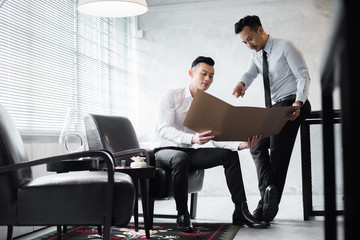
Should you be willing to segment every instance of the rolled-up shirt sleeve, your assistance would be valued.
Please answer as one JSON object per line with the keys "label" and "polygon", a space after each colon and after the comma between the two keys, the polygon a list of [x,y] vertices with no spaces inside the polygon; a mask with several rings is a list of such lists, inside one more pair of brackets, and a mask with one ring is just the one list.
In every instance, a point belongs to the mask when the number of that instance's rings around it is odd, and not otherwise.
{"label": "rolled-up shirt sleeve", "polygon": [[287,60],[289,66],[296,79],[297,88],[296,95],[296,101],[300,101],[305,102],[307,98],[309,89],[310,81],[310,77],[306,63],[303,56],[301,52],[294,44],[289,41],[284,51],[284,54]]}
{"label": "rolled-up shirt sleeve", "polygon": [[259,70],[257,66],[254,61],[253,56],[249,62],[246,72],[241,75],[240,77],[240,81],[242,81],[245,85],[245,89],[247,89],[257,77],[259,73]]}
{"label": "rolled-up shirt sleeve", "polygon": [[239,151],[238,147],[240,143],[241,142],[225,142],[211,141],[211,143],[212,143],[214,147],[228,149],[234,151]]}

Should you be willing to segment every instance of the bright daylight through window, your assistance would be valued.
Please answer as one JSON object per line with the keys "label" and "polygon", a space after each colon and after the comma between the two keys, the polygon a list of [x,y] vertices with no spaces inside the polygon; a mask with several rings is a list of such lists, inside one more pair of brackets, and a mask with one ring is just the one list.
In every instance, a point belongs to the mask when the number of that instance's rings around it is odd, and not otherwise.
{"label": "bright daylight through window", "polygon": [[70,0],[62,1],[48,1],[36,0],[34,1],[6,1],[0,9],[0,102],[10,113],[18,128],[22,134],[48,134],[59,133],[64,123],[67,113],[72,110],[76,112],[76,128],[83,128],[83,117],[85,113],[92,113],[112,115],[128,115],[132,110],[130,105],[129,96],[132,87],[129,80],[128,65],[128,18],[102,18],[83,15],[77,11],[77,1]]}

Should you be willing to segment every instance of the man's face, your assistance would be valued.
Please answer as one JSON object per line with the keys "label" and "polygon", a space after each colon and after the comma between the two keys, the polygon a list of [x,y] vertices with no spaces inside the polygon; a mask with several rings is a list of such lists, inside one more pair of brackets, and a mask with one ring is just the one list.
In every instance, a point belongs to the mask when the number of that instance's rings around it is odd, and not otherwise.
{"label": "man's face", "polygon": [[189,71],[189,73],[192,79],[191,81],[191,85],[197,89],[199,89],[203,91],[205,91],[209,88],[213,81],[214,73],[214,67],[202,62],[196,65],[193,69]]}
{"label": "man's face", "polygon": [[264,40],[262,35],[263,31],[262,27],[261,26],[256,30],[258,31],[252,31],[249,26],[245,26],[241,32],[239,34],[240,38],[244,44],[246,44],[247,47],[253,50],[258,51],[264,48],[266,41]]}

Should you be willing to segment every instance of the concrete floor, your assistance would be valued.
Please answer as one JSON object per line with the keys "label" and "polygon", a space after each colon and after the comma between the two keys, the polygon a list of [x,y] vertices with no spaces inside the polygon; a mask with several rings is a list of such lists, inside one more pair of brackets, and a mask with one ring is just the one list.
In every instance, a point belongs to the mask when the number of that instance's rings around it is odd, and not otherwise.
{"label": "concrete floor", "polygon": [[[303,221],[302,196],[300,195],[284,195],[280,207],[279,211],[277,216],[268,229],[257,230],[246,227],[242,227],[237,234],[235,239],[258,240],[305,240],[319,240],[324,239],[324,217],[316,217],[309,221]],[[234,207],[229,196],[219,197],[209,197],[199,196],[198,201],[197,218],[193,222],[196,227],[196,222],[200,223],[205,222],[217,222],[230,223],[232,214]],[[176,214],[174,200],[172,199],[166,200],[156,201],[155,209],[155,213],[162,214]],[[56,229],[52,227],[43,230],[34,234],[17,238],[17,240],[27,240],[43,234],[48,231]],[[256,196],[248,196],[248,200],[249,210],[252,212],[257,205],[258,197]],[[343,240],[343,224],[342,217],[339,217],[338,222],[338,240]],[[154,218],[154,223],[169,222],[175,222],[175,219]],[[140,201],[138,206],[141,206]]]}
{"label": "concrete floor", "polygon": [[[308,221],[303,221],[302,195],[284,195],[281,202],[277,216],[268,229],[261,229],[259,230],[246,227],[242,227],[237,234],[235,239],[250,240],[305,240],[319,240],[324,239],[324,217],[316,217]],[[230,223],[232,214],[234,209],[234,205],[231,201],[230,197],[202,197],[200,196],[198,200],[197,218],[193,222],[196,227],[196,222],[217,222]],[[159,213],[165,213],[171,209],[175,209],[175,205],[173,200],[166,201],[156,201],[155,211]],[[254,210],[259,200],[257,196],[248,196],[248,204],[250,212]],[[343,234],[343,224],[342,217],[339,217],[338,222],[338,240],[344,239]],[[154,222],[160,222],[164,221],[163,219],[154,219]],[[174,210],[170,213],[176,213]],[[165,221],[170,221],[167,218]]]}

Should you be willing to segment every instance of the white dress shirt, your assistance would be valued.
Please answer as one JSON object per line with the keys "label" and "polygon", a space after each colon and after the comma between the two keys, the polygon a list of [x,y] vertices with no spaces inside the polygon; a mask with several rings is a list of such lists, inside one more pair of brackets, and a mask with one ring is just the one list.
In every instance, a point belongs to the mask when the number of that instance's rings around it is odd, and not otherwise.
{"label": "white dress shirt", "polygon": [[[159,106],[158,119],[156,127],[156,133],[160,140],[160,147],[170,146],[183,147],[199,147],[194,145],[191,143],[193,135],[197,133],[196,132],[184,126],[183,123],[193,100],[193,98],[191,95],[189,87],[184,88],[176,89],[169,90],[161,97]],[[233,150],[237,150],[239,143],[235,142],[219,142],[211,141],[212,145],[216,147],[225,148]]]}
{"label": "white dress shirt", "polygon": [[[272,101],[275,102],[290,95],[296,95],[296,101],[300,101],[305,102],[308,96],[310,80],[309,73],[302,54],[298,48],[294,44],[289,41],[273,38],[269,36],[269,38],[263,50],[267,52],[269,71],[270,88]],[[246,72],[239,79],[244,83],[246,89],[248,88],[257,76],[263,72],[263,58],[262,60],[263,51],[253,51],[251,59]]]}

